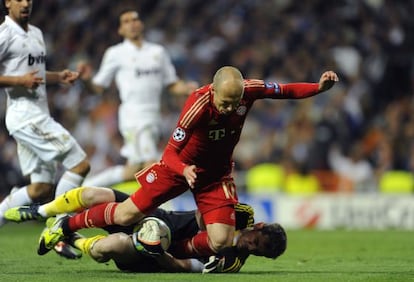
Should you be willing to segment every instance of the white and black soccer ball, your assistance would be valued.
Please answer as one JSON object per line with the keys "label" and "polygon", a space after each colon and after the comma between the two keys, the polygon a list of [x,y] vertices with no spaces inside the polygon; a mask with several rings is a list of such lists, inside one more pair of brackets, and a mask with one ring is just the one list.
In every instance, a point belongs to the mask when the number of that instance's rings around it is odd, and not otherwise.
{"label": "white and black soccer ball", "polygon": [[169,247],[171,243],[171,233],[170,229],[166,223],[162,220],[156,217],[145,217],[134,229],[134,235],[138,232],[145,222],[149,221],[150,220],[157,222],[158,225],[160,230],[160,236],[161,246],[163,250],[167,250]]}

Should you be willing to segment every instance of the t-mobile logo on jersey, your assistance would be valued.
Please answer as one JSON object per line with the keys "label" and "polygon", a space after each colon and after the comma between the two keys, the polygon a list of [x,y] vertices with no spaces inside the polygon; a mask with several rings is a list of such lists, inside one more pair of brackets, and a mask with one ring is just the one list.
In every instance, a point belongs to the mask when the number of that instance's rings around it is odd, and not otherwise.
{"label": "t-mobile logo on jersey", "polygon": [[46,54],[45,56],[42,52],[41,55],[37,56],[33,56],[32,54],[29,54],[28,59],[28,65],[31,66],[36,63],[37,64],[44,64],[46,61]]}
{"label": "t-mobile logo on jersey", "polygon": [[216,141],[221,139],[224,138],[225,134],[225,130],[223,127],[222,129],[218,129],[212,130],[209,131],[209,139]]}

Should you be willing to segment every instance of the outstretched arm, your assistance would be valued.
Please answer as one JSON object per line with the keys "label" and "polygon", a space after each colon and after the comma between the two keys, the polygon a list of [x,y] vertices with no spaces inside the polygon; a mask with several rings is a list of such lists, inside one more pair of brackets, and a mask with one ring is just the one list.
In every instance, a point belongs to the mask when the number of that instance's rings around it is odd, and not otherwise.
{"label": "outstretched arm", "polygon": [[332,71],[325,71],[321,76],[319,82],[319,92],[323,92],[329,90],[335,83],[339,81],[339,79],[336,73]]}
{"label": "outstretched arm", "polygon": [[179,96],[188,95],[190,94],[198,88],[198,83],[194,81],[187,81],[179,80],[174,83],[169,85],[167,88],[170,93]]}
{"label": "outstretched arm", "polygon": [[106,89],[102,86],[95,84],[92,82],[92,78],[93,70],[91,64],[85,61],[80,61],[77,66],[77,69],[80,75],[79,76],[82,81],[83,81],[84,85],[87,90],[88,91],[92,93],[102,94],[105,90]]}
{"label": "outstretched arm", "polygon": [[318,83],[297,83],[279,84],[281,89],[281,93],[280,98],[291,98],[298,99],[310,97],[316,95],[320,93],[328,90],[338,81],[339,81],[338,77],[336,73],[332,71],[327,71],[322,74]]}
{"label": "outstretched arm", "polygon": [[66,84],[68,85],[73,83],[79,77],[79,73],[78,72],[74,72],[67,69],[58,72],[54,72],[48,71],[46,73],[46,80],[47,84],[54,84],[59,83]]}
{"label": "outstretched arm", "polygon": [[162,268],[168,272],[202,272],[204,266],[199,260],[193,259],[178,259],[174,257],[170,254],[166,252],[160,256],[155,258],[157,262]]}

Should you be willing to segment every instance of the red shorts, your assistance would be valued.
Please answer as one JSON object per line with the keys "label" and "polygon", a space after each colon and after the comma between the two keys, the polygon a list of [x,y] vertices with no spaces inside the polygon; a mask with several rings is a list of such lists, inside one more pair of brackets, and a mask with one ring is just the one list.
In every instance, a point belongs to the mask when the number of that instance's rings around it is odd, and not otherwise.
{"label": "red shorts", "polygon": [[[150,213],[163,203],[181,194],[190,189],[184,177],[177,174],[170,169],[165,165],[161,163],[157,163],[137,173],[135,176],[141,187],[130,197],[139,210],[145,214]],[[238,202],[236,187],[231,177],[227,176],[219,181],[191,190],[198,208],[201,213],[206,224],[216,222],[230,224],[234,224],[234,215],[229,211],[229,207],[234,210],[233,205]],[[223,210],[211,212],[222,207]]]}
{"label": "red shorts", "polygon": [[203,214],[202,213],[203,219],[203,220],[206,225],[214,223],[221,223],[229,225],[235,226],[235,213],[234,204],[213,209]]}

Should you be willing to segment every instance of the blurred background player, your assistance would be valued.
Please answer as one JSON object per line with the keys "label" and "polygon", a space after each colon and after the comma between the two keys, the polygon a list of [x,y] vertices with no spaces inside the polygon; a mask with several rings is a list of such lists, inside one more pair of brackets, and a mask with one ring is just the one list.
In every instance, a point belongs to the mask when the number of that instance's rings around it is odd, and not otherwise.
{"label": "blurred background player", "polygon": [[[204,264],[208,258],[202,258],[202,262],[190,259],[179,259],[179,242],[185,239],[191,238],[201,230],[205,230],[205,226],[201,219],[200,214],[196,211],[177,212],[158,209],[148,216],[163,220],[171,231],[171,246],[165,253],[160,246],[160,233],[157,237],[151,236],[141,236],[148,241],[142,242],[137,234],[141,230],[136,228],[140,223],[127,226],[110,226],[103,228],[111,234],[107,236],[99,235],[89,238],[84,238],[79,233],[70,234],[67,238],[75,246],[99,262],[106,262],[112,259],[120,270],[131,272],[198,272],[202,270],[206,272],[238,272],[250,254],[274,259],[283,254],[286,248],[286,234],[283,228],[277,223],[271,224],[258,223],[254,225],[254,212],[251,206],[240,203],[235,203],[236,229],[241,231],[236,234],[232,247],[225,250],[215,258],[207,264],[208,268],[204,270]],[[128,198],[127,194],[107,188],[80,187],[70,191],[58,197],[53,201],[40,206],[38,205],[16,207],[6,211],[6,217],[12,221],[19,222],[35,219],[41,220],[58,214],[84,210],[95,205],[106,202],[120,202]],[[144,249],[140,248],[142,243]]]}
{"label": "blurred background player", "polygon": [[144,26],[136,10],[127,9],[120,12],[118,34],[123,37],[124,41],[108,48],[103,57],[99,70],[92,79],[92,67],[85,62],[80,62],[78,66],[80,77],[89,91],[102,94],[109,87],[114,79],[118,89],[121,102],[118,112],[119,131],[123,137],[124,143],[121,154],[127,160],[125,165],[118,165],[107,169],[93,176],[89,176],[84,183],[87,187],[91,185],[109,187],[114,184],[134,179],[134,174],[142,168],[157,161],[160,156],[158,145],[160,137],[161,109],[161,96],[164,89],[175,95],[188,95],[198,86],[193,82],[187,83],[177,78],[176,71],[166,50],[161,45],[145,41],[143,32]]}
{"label": "blurred background player", "polygon": [[[0,226],[6,222],[3,217],[4,212],[11,207],[48,200],[69,190],[80,185],[89,171],[90,167],[85,153],[68,131],[53,119],[49,113],[46,84],[69,84],[78,78],[78,73],[67,70],[52,72],[46,70],[46,48],[42,31],[29,23],[32,10],[32,1],[4,0],[3,4],[7,11],[4,23],[0,26],[0,86],[7,95],[6,127],[9,133],[16,141],[18,154],[21,170],[24,175],[30,175],[30,184],[12,191],[0,204]],[[54,191],[57,172],[57,164],[62,164],[66,170],[60,178]]]}

